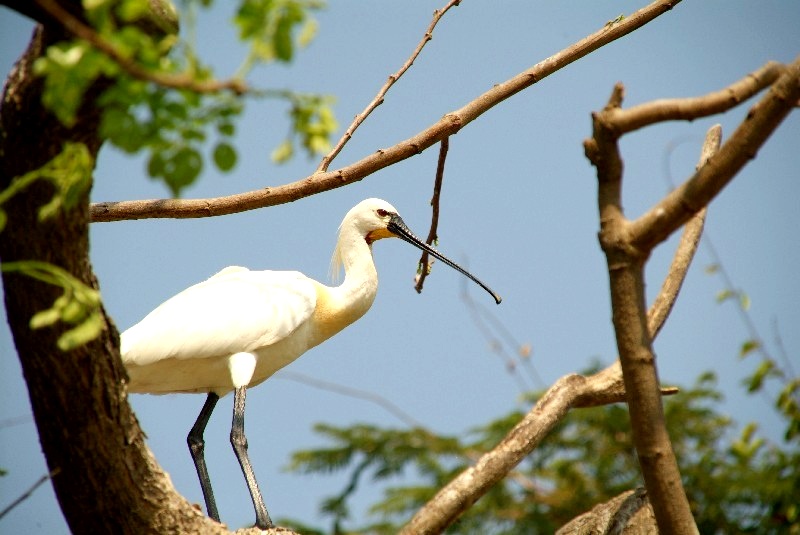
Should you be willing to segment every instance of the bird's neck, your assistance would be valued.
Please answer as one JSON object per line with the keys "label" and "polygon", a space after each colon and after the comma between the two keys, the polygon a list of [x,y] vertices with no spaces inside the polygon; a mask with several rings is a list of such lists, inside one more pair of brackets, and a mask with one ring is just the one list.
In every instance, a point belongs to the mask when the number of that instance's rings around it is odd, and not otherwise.
{"label": "bird's neck", "polygon": [[345,277],[342,285],[331,287],[320,285],[316,311],[319,339],[316,343],[331,336],[364,315],[373,303],[377,290],[377,273],[373,260],[371,246],[353,229],[343,229],[340,234],[331,267],[336,271],[344,267]]}
{"label": "bird's neck", "polygon": [[344,281],[340,286],[332,288],[332,293],[343,307],[360,312],[359,317],[368,310],[374,300],[377,290],[378,280],[377,273],[372,254],[372,248],[363,237],[354,232],[343,232],[337,245],[337,252],[345,273]]}

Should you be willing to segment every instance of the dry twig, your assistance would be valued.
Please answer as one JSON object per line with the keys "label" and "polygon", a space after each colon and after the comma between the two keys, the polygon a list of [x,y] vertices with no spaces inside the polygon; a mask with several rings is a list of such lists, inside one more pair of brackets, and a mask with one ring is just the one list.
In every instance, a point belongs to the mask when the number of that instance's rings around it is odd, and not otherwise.
{"label": "dry twig", "polygon": [[103,222],[150,218],[192,218],[218,216],[287,203],[361,180],[379,170],[416,155],[447,137],[452,135],[496,105],[564,67],[613,41],[625,36],[672,9],[681,0],[658,0],[611,26],[603,28],[504,82],[496,85],[461,108],[445,115],[442,119],[412,137],[386,149],[379,150],[350,165],[334,171],[318,172],[296,182],[223,197],[200,199],[176,199],[144,200],[94,203],[91,207],[92,222]]}
{"label": "dry twig", "polygon": [[[430,203],[432,207],[432,219],[430,229],[426,241],[427,244],[432,245],[438,238],[438,230],[439,212],[440,196],[446,158],[449,146],[449,138],[444,138],[441,142],[435,178],[432,198]],[[419,293],[422,291],[424,282],[430,271],[433,262],[429,263],[429,255],[427,251],[423,251],[419,263],[419,275],[414,289]]]}
{"label": "dry twig", "polygon": [[340,152],[356,130],[372,112],[376,108],[383,103],[385,96],[389,90],[413,64],[426,44],[433,38],[433,31],[440,20],[449,9],[460,4],[460,0],[450,0],[443,8],[434,11],[433,18],[423,37],[411,55],[399,70],[388,77],[387,81],[381,88],[375,97],[362,112],[357,115],[333,149],[321,161],[316,172],[326,172],[332,161]]}

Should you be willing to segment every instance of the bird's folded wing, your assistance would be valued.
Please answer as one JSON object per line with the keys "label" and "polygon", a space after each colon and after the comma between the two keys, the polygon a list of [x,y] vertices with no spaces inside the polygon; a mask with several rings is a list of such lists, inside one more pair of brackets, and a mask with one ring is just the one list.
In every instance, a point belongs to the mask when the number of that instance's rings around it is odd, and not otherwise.
{"label": "bird's folded wing", "polygon": [[121,335],[121,350],[124,362],[143,366],[155,361],[171,358],[206,358],[227,355],[270,345],[288,336],[312,315],[317,302],[314,282],[299,272],[287,271],[251,271],[244,268],[228,267],[210,278],[185,290],[163,303],[140,322]]}

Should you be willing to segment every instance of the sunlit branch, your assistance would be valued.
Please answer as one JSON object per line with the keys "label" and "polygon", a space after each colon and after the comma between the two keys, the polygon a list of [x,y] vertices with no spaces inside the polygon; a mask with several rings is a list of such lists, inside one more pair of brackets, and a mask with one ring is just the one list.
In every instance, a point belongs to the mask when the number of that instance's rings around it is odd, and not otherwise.
{"label": "sunlit branch", "polygon": [[385,149],[378,150],[356,162],[334,171],[318,172],[295,182],[224,197],[201,199],[174,199],[142,200],[94,203],[91,207],[92,222],[103,222],[150,218],[190,218],[218,216],[287,203],[309,196],[357,182],[379,170],[416,155],[447,137],[452,135],[493,107],[548,76],[596,50],[632,32],[672,9],[680,0],[659,0],[621,20],[601,29],[504,82],[496,85],[461,108],[445,115],[442,119],[410,138]]}
{"label": "sunlit branch", "polygon": [[[648,312],[648,328],[651,339],[655,339],[668,316],[671,311],[695,254],[703,231],[706,213],[705,207],[690,219],[686,224],[666,277],[664,281],[660,292]],[[697,169],[701,168],[719,148],[722,134],[720,125],[715,125],[709,129],[703,145]]]}
{"label": "sunlit branch", "polygon": [[461,0],[450,0],[443,8],[434,11],[433,18],[422,39],[410,56],[399,70],[388,77],[387,81],[381,88],[375,97],[362,112],[357,115],[330,153],[323,157],[317,169],[318,173],[326,171],[333,160],[341,151],[356,130],[372,112],[376,108],[383,103],[385,96],[389,90],[412,65],[419,55],[424,47],[433,37],[433,32],[439,21],[450,8],[459,5]]}

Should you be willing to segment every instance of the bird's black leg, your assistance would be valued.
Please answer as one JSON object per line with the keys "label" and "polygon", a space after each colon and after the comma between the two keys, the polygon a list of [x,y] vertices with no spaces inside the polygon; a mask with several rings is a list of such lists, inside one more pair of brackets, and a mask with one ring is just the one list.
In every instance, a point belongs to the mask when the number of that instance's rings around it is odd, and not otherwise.
{"label": "bird's black leg", "polygon": [[256,526],[260,529],[267,529],[272,528],[273,524],[267,511],[252,468],[247,451],[248,445],[244,430],[244,418],[246,391],[246,387],[235,388],[233,418],[230,439],[235,453],[242,469],[254,506],[256,517]]}
{"label": "bird's black leg", "polygon": [[219,399],[218,395],[212,392],[208,395],[199,415],[188,436],[187,441],[196,469],[200,482],[206,505],[208,516],[213,519],[219,522],[220,520],[204,457],[204,441],[203,434],[212,412],[216,404]]}

